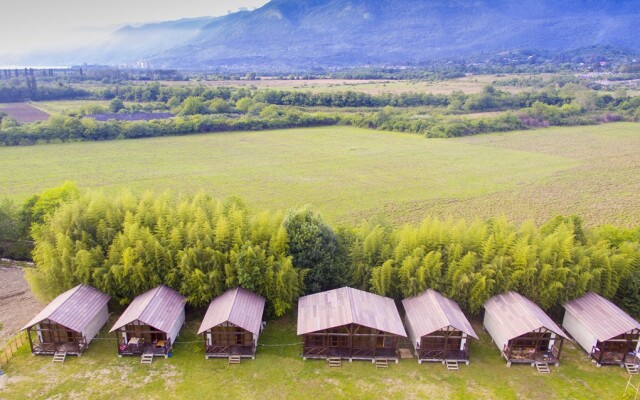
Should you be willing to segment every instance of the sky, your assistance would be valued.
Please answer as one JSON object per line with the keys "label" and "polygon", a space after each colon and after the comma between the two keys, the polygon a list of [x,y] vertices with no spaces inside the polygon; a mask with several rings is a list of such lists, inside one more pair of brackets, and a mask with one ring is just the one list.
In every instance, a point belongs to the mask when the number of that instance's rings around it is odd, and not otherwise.
{"label": "sky", "polygon": [[269,0],[181,0],[177,1],[157,0],[58,0],[32,1],[5,1],[0,10],[0,65],[11,57],[37,50],[52,48],[70,48],[99,40],[120,27],[129,24],[163,21],[205,16],[219,16],[242,9],[253,9],[266,4]]}

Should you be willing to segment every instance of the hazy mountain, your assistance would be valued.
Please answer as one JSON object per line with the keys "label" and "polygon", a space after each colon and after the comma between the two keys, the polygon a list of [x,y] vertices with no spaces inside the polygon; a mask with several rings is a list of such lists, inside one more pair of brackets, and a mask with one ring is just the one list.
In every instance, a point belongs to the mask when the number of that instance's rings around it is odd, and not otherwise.
{"label": "hazy mountain", "polygon": [[257,10],[234,13],[224,17],[177,21],[122,29],[116,32],[110,42],[75,54],[86,58],[85,62],[118,62],[148,60],[155,66],[198,68],[223,65],[273,66],[328,65],[351,65],[414,62],[440,58],[516,49],[565,50],[595,45],[605,45],[640,50],[638,23],[640,16],[639,0],[520,0],[439,1],[419,0],[274,0]]}

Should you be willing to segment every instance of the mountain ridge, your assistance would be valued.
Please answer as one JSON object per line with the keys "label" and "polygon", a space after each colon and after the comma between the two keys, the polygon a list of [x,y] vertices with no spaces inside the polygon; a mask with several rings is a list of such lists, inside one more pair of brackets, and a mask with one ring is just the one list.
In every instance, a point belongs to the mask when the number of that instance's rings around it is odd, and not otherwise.
{"label": "mountain ridge", "polygon": [[273,0],[257,10],[236,12],[223,17],[182,20],[124,28],[114,33],[109,43],[75,53],[76,58],[85,58],[84,62],[114,63],[144,61],[157,67],[205,69],[228,65],[295,67],[304,66],[352,66],[376,64],[401,64],[517,49],[528,49],[561,51],[596,45],[607,45],[640,51],[640,36],[636,27],[640,14],[637,0],[569,0],[560,2],[548,0],[525,0],[515,3],[507,0],[477,1],[454,0],[445,2],[412,0]]}

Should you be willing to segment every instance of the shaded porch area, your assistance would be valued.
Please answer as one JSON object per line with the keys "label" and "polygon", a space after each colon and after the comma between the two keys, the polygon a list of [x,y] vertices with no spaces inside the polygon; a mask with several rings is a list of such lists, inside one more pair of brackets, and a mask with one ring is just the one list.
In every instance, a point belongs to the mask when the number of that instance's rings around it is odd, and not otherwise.
{"label": "shaded porch area", "polygon": [[162,356],[167,357],[172,348],[172,344],[170,340],[166,339],[166,335],[159,335],[152,338],[133,336],[121,335],[125,333],[118,331],[118,338],[119,343],[118,348],[118,356],[141,356],[144,354],[152,354],[155,356]]}
{"label": "shaded porch area", "polygon": [[40,342],[37,339],[32,342],[32,353],[38,355],[53,355],[57,352],[64,352],[70,355],[77,355],[79,356],[86,350],[87,346],[84,342],[60,342],[56,343],[50,342]]}
{"label": "shaded porch area", "polygon": [[355,360],[374,360],[377,358],[384,358],[397,361],[399,357],[396,349],[389,348],[371,349],[338,347],[304,347],[303,352],[303,359],[323,359],[336,357],[344,359]]}
{"label": "shaded porch area", "polygon": [[509,365],[514,364],[529,364],[533,365],[537,362],[559,365],[559,359],[561,351],[561,345],[557,346],[553,345],[551,349],[546,349],[542,350],[531,347],[519,347],[513,348],[507,347],[503,350],[503,354]]}
{"label": "shaded porch area", "polygon": [[469,360],[469,354],[468,350],[448,350],[443,349],[439,350],[418,350],[418,359],[419,363],[425,362],[444,362],[445,360],[449,360],[461,362],[468,364]]}
{"label": "shaded porch area", "polygon": [[243,358],[255,358],[256,346],[225,346],[219,345],[217,346],[205,346],[205,358],[226,358],[234,355],[239,356]]}
{"label": "shaded porch area", "polygon": [[46,321],[39,324],[33,327],[27,328],[27,335],[33,355],[53,355],[57,352],[63,352],[72,355],[80,355],[85,351],[88,346],[86,340],[80,332],[76,332],[61,325]]}

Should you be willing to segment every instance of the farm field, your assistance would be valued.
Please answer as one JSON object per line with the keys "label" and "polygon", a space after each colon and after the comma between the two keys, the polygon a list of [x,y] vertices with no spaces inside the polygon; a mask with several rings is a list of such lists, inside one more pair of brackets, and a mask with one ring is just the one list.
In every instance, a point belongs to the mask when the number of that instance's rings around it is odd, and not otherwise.
{"label": "farm field", "polygon": [[86,106],[93,105],[108,107],[110,102],[106,100],[59,100],[55,101],[48,101],[34,102],[30,103],[32,106],[52,115],[59,115],[66,111],[77,111]]}
{"label": "farm field", "polygon": [[100,335],[81,358],[69,356],[64,364],[53,364],[50,357],[30,355],[28,345],[22,347],[19,353],[4,369],[5,375],[0,377],[0,399],[28,398],[32,399],[69,398],[113,399],[126,397],[132,394],[141,399],[194,399],[199,398],[242,399],[341,399],[346,398],[425,399],[621,399],[628,377],[626,370],[616,367],[597,367],[588,360],[585,352],[573,343],[565,343],[560,367],[552,367],[551,375],[540,375],[530,366],[513,366],[508,368],[487,334],[483,332],[478,321],[473,324],[481,339],[471,343],[471,365],[461,367],[461,372],[448,372],[441,363],[418,364],[415,359],[404,359],[386,369],[377,370],[371,363],[361,361],[345,362],[341,368],[330,369],[322,360],[301,360],[294,316],[270,322],[260,337],[260,345],[255,360],[243,360],[240,365],[229,365],[226,359],[204,360],[202,338],[195,335],[201,316],[191,316],[181,333],[171,358],[156,358],[151,365],[141,365],[139,358],[117,358],[115,337],[105,333],[115,320],[113,316]]}
{"label": "farm field", "polygon": [[[529,74],[522,75],[512,74],[499,76],[493,75],[475,75],[452,79],[432,82],[415,80],[387,80],[377,79],[369,80],[341,79],[289,80],[271,79],[249,80],[213,81],[192,81],[191,85],[205,85],[219,87],[254,87],[260,89],[289,90],[295,90],[317,92],[346,91],[356,91],[374,95],[385,93],[391,93],[396,94],[412,92],[440,94],[449,94],[455,91],[460,91],[470,94],[482,92],[483,87],[499,79],[506,79],[516,77],[529,77]],[[499,89],[514,92],[523,91],[530,88],[524,87],[511,87],[507,86]],[[540,74],[541,77],[548,78],[552,76],[551,74]],[[184,84],[184,82],[175,83],[167,82],[168,85],[177,84]]]}
{"label": "farm field", "polygon": [[0,103],[0,111],[5,113],[20,123],[30,123],[40,121],[44,121],[49,120],[50,114],[36,107],[29,103]]}
{"label": "farm field", "polygon": [[21,201],[30,195],[70,180],[77,182],[80,188],[102,189],[107,193],[116,193],[126,188],[135,192],[172,190],[178,192],[194,192],[201,189],[216,197],[240,196],[253,208],[280,209],[310,205],[334,223],[357,223],[364,219],[382,217],[395,224],[421,221],[426,215],[487,218],[503,214],[517,222],[528,219],[541,222],[559,214],[579,214],[589,225],[609,223],[631,226],[640,222],[640,126],[631,122],[584,127],[556,128],[454,139],[426,139],[418,135],[372,131],[347,127],[336,127],[203,135],[105,142],[89,142],[23,147],[0,148],[0,194]]}

